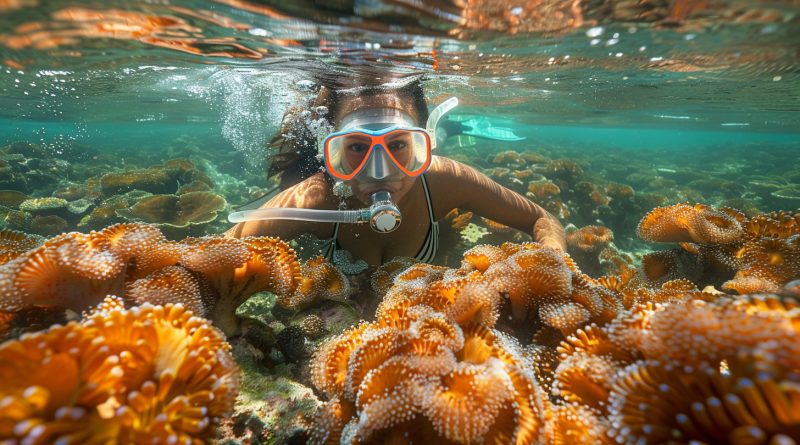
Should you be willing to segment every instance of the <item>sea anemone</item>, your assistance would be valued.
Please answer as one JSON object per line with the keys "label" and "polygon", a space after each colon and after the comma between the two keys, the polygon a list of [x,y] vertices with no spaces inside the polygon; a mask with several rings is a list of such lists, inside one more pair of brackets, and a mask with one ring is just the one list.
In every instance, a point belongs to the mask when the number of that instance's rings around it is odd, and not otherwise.
{"label": "sea anemone", "polygon": [[181,258],[181,264],[188,269],[203,275],[213,289],[216,298],[211,307],[211,318],[217,326],[230,336],[238,330],[238,324],[235,317],[235,310],[251,296],[257,292],[270,291],[278,295],[294,294],[300,282],[300,265],[293,250],[286,243],[275,238],[261,237],[249,237],[242,240],[218,237],[192,238],[181,242],[191,247]]}
{"label": "sea anemone", "polygon": [[312,374],[315,385],[332,398],[321,411],[315,423],[311,443],[384,443],[388,440],[424,441],[439,440],[445,443],[535,443],[542,431],[546,399],[534,378],[523,367],[524,362],[512,341],[493,331],[477,325],[464,329],[440,313],[417,305],[406,313],[413,319],[402,329],[372,324],[364,324],[327,343],[317,353]]}
{"label": "sea anemone", "polygon": [[124,270],[125,264],[119,256],[103,248],[104,242],[103,236],[96,234],[86,235],[74,232],[61,235],[47,241],[40,246],[0,266],[0,310],[15,310],[28,305],[46,306],[51,305],[58,306],[80,312],[100,302],[109,293],[121,293],[124,282]]}
{"label": "sea anemone", "polygon": [[602,226],[586,226],[568,234],[567,239],[567,243],[569,247],[582,252],[592,252],[597,253],[614,240],[613,234],[610,229]]}
{"label": "sea anemone", "polygon": [[780,212],[755,216],[749,219],[739,211],[727,208],[715,210],[703,205],[690,206],[683,203],[674,206],[658,208],[649,213],[639,224],[638,234],[645,240],[681,242],[680,249],[673,249],[672,253],[658,252],[646,255],[643,261],[645,275],[654,285],[675,278],[688,278],[701,287],[712,284],[743,294],[762,292],[780,292],[784,284],[800,275],[800,213]]}
{"label": "sea anemone", "polygon": [[[769,443],[796,436],[800,425],[800,417],[789,414],[797,411],[799,355],[796,339],[800,325],[795,309],[799,306],[795,299],[764,295],[750,296],[735,300],[729,298],[707,295],[706,299],[674,300],[670,303],[639,305],[623,313],[604,327],[590,326],[567,338],[558,349],[562,359],[554,374],[554,395],[559,398],[553,410],[581,411],[583,416],[571,416],[580,426],[588,419],[596,419],[616,443],[659,443],[696,440],[708,443]],[[551,434],[577,428],[555,414],[549,425]]]}
{"label": "sea anemone", "polygon": [[794,234],[787,238],[772,238],[766,237],[747,242],[734,255],[735,261],[739,266],[734,278],[724,283],[723,288],[733,290],[741,294],[745,294],[761,292],[780,292],[784,284],[800,276],[800,235]]}
{"label": "sea anemone", "polygon": [[[200,315],[207,316],[229,335],[237,331],[237,324],[234,314],[237,307],[258,291],[271,291],[279,295],[293,295],[300,282],[300,265],[293,250],[285,243],[273,238],[246,238],[241,240],[221,237],[188,238],[180,242],[167,241],[156,227],[139,224],[118,224],[98,232],[63,234],[46,241],[42,245],[0,265],[0,310],[15,311],[27,306],[54,306],[80,313],[98,303],[108,294],[118,294],[133,303],[182,303]],[[345,280],[322,264],[316,264],[317,269],[322,268],[330,273],[311,274],[312,281],[318,275],[326,280],[325,292],[346,292]],[[332,276],[341,279],[337,284]]]}
{"label": "sea anemone", "polygon": [[25,252],[36,247],[41,244],[42,240],[40,237],[12,230],[5,229],[0,231],[0,265],[1,265],[21,255]]}
{"label": "sea anemone", "polygon": [[215,428],[221,418],[231,411],[238,388],[238,373],[222,334],[206,321],[175,305],[157,306],[146,305],[128,310],[123,309],[121,300],[109,299],[81,323],[74,322],[4,343],[0,348],[0,361],[10,365],[0,367],[0,391],[4,396],[0,409],[0,438],[25,443],[153,443],[210,443],[215,436]]}
{"label": "sea anemone", "polygon": [[686,204],[678,204],[670,206],[657,208],[648,213],[641,221],[637,229],[637,235],[645,241],[666,242],[690,242],[710,244],[727,244],[741,240],[746,233],[737,219],[726,212],[715,210],[705,205],[697,204],[693,206]]}
{"label": "sea anemone", "polygon": [[797,373],[785,372],[777,375],[742,373],[732,373],[717,365],[702,364],[695,367],[681,367],[658,361],[642,361],[629,366],[615,384],[610,397],[611,405],[609,417],[613,426],[609,433],[620,443],[654,443],[699,441],[706,443],[792,443],[800,430],[800,406],[797,401],[800,396]]}
{"label": "sea anemone", "polygon": [[344,301],[350,292],[349,282],[343,273],[321,256],[310,259],[301,265],[300,276],[302,277],[299,284],[293,293],[286,292],[278,295],[277,303],[285,308],[296,310],[304,308],[319,300],[331,300]]}
{"label": "sea anemone", "polygon": [[198,316],[208,317],[214,297],[214,292],[210,285],[203,275],[189,270],[181,266],[168,266],[150,274],[146,277],[129,283],[125,294],[127,299],[138,304],[148,303],[159,305],[170,303],[179,303]]}

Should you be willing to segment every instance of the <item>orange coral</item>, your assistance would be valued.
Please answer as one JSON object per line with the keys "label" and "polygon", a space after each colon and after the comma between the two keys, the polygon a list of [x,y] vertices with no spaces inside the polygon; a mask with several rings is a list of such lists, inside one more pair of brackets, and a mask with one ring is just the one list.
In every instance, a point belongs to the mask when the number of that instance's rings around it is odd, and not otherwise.
{"label": "orange coral", "polygon": [[500,233],[513,231],[514,229],[509,226],[505,225],[489,219],[485,218],[481,218],[481,220],[488,229],[493,232],[500,232]]}
{"label": "orange coral", "polygon": [[605,185],[605,192],[612,200],[619,201],[629,199],[634,197],[635,193],[634,189],[628,185],[616,183],[610,183]]}
{"label": "orange coral", "polygon": [[534,443],[542,432],[545,397],[531,375],[525,372],[523,360],[513,343],[489,329],[475,325],[464,329],[442,314],[424,306],[416,306],[406,311],[406,321],[391,327],[384,324],[364,324],[330,341],[317,352],[312,373],[315,385],[333,397],[320,412],[311,435],[311,443],[384,443],[393,440],[456,443]]}
{"label": "orange coral", "polygon": [[108,294],[121,293],[123,284],[125,264],[120,257],[102,248],[104,241],[102,235],[94,234],[67,233],[48,240],[39,247],[0,266],[0,310],[15,310],[28,305],[55,305],[79,312],[99,302]]}
{"label": "orange coral", "polygon": [[345,275],[330,263],[322,255],[308,260],[302,265],[300,273],[302,277],[296,291],[280,293],[276,302],[284,308],[295,309],[301,309],[310,305],[315,301],[325,299],[343,301],[349,294],[349,283]]}
{"label": "orange coral", "polygon": [[461,230],[467,227],[471,220],[473,216],[473,212],[463,212],[452,219],[451,223],[451,227],[457,230]]}
{"label": "orange coral", "polygon": [[465,252],[461,266],[458,270],[426,265],[414,265],[395,278],[394,285],[386,294],[378,309],[377,317],[407,307],[422,304],[443,312],[461,323],[468,320],[491,327],[498,318],[503,296],[510,301],[511,321],[518,325],[539,329],[541,325],[525,323],[530,317],[567,334],[589,322],[605,322],[614,317],[622,308],[620,296],[613,290],[602,287],[581,273],[573,260],[564,254],[536,243],[516,244],[507,243],[499,247],[482,245]]}
{"label": "orange coral", "polygon": [[[273,238],[246,238],[241,240],[221,237],[188,238],[180,243],[166,241],[158,228],[137,224],[119,224],[91,234],[71,233],[52,238],[40,246],[0,266],[0,310],[13,311],[28,306],[55,306],[79,312],[87,309],[109,294],[124,295],[130,302],[183,303],[198,313],[213,319],[228,335],[236,331],[235,309],[254,293],[268,290],[280,295],[293,295],[300,282],[300,265],[293,250],[285,243]],[[312,279],[326,280],[329,294],[346,292],[346,282],[332,268],[326,273],[311,273]],[[331,276],[340,278],[338,285]]]}
{"label": "orange coral", "polygon": [[607,438],[607,432],[609,428],[608,421],[593,409],[576,403],[569,403],[553,407],[551,417],[548,423],[547,439],[546,443],[554,445],[591,445],[611,443]]}
{"label": "orange coral", "polygon": [[5,263],[21,255],[25,252],[38,246],[42,242],[39,237],[11,230],[5,229],[0,231],[0,265]]}
{"label": "orange coral", "polygon": [[231,411],[238,388],[238,373],[222,334],[205,321],[178,306],[144,306],[124,311],[120,300],[107,300],[99,309],[80,324],[74,322],[3,344],[0,348],[0,361],[11,365],[0,367],[0,393],[4,393],[4,401],[0,409],[0,438],[25,443],[41,442],[110,443],[176,442],[209,443],[215,436],[215,427],[222,417]]}
{"label": "orange coral", "polygon": [[382,295],[386,293],[392,284],[393,281],[396,276],[407,268],[419,262],[413,259],[404,257],[398,257],[380,265],[372,275],[370,283],[372,288],[378,295]]}
{"label": "orange coral", "polygon": [[568,246],[586,252],[598,252],[614,240],[613,232],[607,227],[590,225],[569,233],[567,236],[567,242]]}
{"label": "orange coral", "polygon": [[593,326],[577,332],[559,347],[562,359],[555,374],[554,390],[561,400],[553,410],[565,409],[570,412],[580,408],[592,416],[578,416],[567,422],[556,414],[550,431],[569,431],[593,418],[591,425],[606,426],[612,439],[620,443],[644,442],[651,443],[697,440],[709,443],[752,441],[747,443],[766,443],[795,435],[800,423],[800,417],[788,415],[798,409],[793,400],[797,398],[797,372],[800,368],[796,339],[800,325],[795,310],[797,301],[771,296],[752,296],[744,299],[674,300],[670,304],[637,306],[603,328]]}
{"label": "orange coral", "polygon": [[607,205],[610,200],[595,184],[587,181],[581,181],[574,185],[574,191],[582,201],[586,201],[590,202],[594,205]]}
{"label": "orange coral", "polygon": [[672,206],[655,208],[642,219],[637,228],[637,233],[639,237],[647,241],[666,242],[691,242],[711,244],[727,244],[741,240],[744,235],[744,230],[737,219],[725,212],[714,210],[707,206],[699,204],[692,206],[685,204],[677,204]]}
{"label": "orange coral", "polygon": [[659,252],[647,255],[643,261],[646,277],[653,282],[685,277],[703,286],[710,283],[719,285],[742,294],[761,292],[780,292],[784,284],[800,275],[800,214],[786,212],[758,215],[750,219],[737,210],[726,208],[714,210],[702,205],[689,206],[681,204],[675,206],[659,208],[651,212],[639,223],[639,235],[648,240],[681,242],[682,250],[674,250],[670,253]]}
{"label": "orange coral", "polygon": [[213,291],[208,282],[201,274],[193,272],[181,266],[168,266],[150,274],[146,277],[129,283],[126,292],[126,298],[138,304],[148,303],[155,304],[179,303],[198,316],[208,317],[213,298]]}
{"label": "orange coral", "polygon": [[237,331],[238,324],[235,317],[235,310],[254,293],[265,291],[270,291],[280,295],[289,295],[295,292],[300,282],[300,265],[293,250],[285,243],[275,238],[257,237],[238,239],[215,237],[207,237],[195,239],[187,239],[182,242],[192,247],[181,257],[181,264],[188,269],[202,274],[208,281],[215,294],[215,299],[211,309],[211,320],[229,336]]}
{"label": "orange coral", "polygon": [[[460,269],[449,269],[421,264],[410,266],[390,279],[386,271],[380,278],[382,288],[392,281],[372,323],[360,325],[320,348],[314,363],[313,381],[331,400],[319,414],[312,437],[312,443],[383,443],[387,442],[502,443],[526,441],[509,434],[507,424],[527,419],[526,438],[553,443],[667,442],[671,440],[702,440],[708,443],[756,439],[756,444],[795,436],[800,418],[792,417],[800,362],[798,303],[790,298],[751,296],[736,301],[716,292],[703,292],[684,277],[687,267],[660,265],[662,272],[647,271],[653,280],[639,278],[625,262],[619,275],[594,279],[582,274],[571,257],[534,243],[476,247],[465,253]],[[537,395],[531,417],[513,417],[503,423],[493,409],[517,398],[523,385],[508,384],[519,375],[536,376],[534,394],[551,387],[554,404]],[[742,264],[760,263],[779,272],[793,263],[788,252],[775,248],[796,242],[792,237],[770,239],[772,250],[748,248],[739,260]],[[505,316],[500,315],[504,298],[512,308],[511,320],[533,328],[535,342],[522,352],[493,326],[507,329]],[[704,244],[686,244],[668,255],[711,255]],[[502,385],[484,367],[492,361],[499,367]],[[724,214],[742,224],[735,212],[723,209]],[[716,251],[718,256],[737,251],[728,248]],[[552,357],[559,339],[559,361]]]}
{"label": "orange coral", "polygon": [[618,440],[637,441],[652,443],[700,441],[706,443],[779,443],[797,436],[800,420],[796,413],[800,412],[797,400],[800,393],[796,376],[788,372],[775,375],[757,375],[753,373],[728,373],[713,365],[684,368],[656,361],[647,361],[628,368],[616,384],[612,393],[611,424],[616,426],[609,433]]}
{"label": "orange coral", "polygon": [[507,164],[520,164],[524,165],[526,163],[521,154],[513,150],[509,150],[498,153],[491,158],[491,162],[494,164],[504,165]]}
{"label": "orange coral", "polygon": [[781,292],[784,284],[800,276],[800,235],[792,235],[788,238],[783,239],[775,238],[762,238],[745,243],[734,255],[735,261],[740,264],[734,278],[724,283],[722,288],[734,290],[741,294],[761,292]]}
{"label": "orange coral", "polygon": [[527,194],[529,197],[537,201],[544,201],[557,196],[561,193],[561,189],[554,183],[548,180],[543,181],[533,181],[528,183]]}

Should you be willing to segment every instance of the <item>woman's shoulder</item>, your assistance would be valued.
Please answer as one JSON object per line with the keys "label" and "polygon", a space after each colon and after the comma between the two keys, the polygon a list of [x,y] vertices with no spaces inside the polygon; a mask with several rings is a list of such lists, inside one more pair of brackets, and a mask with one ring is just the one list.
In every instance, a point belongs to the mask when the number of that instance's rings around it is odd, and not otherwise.
{"label": "woman's shoulder", "polygon": [[465,164],[449,158],[440,156],[433,156],[430,168],[426,173],[426,177],[431,178],[439,178],[446,179],[458,176],[464,169],[468,168]]}
{"label": "woman's shoulder", "polygon": [[261,207],[270,208],[281,207],[304,208],[326,208],[334,205],[332,199],[333,196],[330,184],[324,174],[321,172],[311,176],[300,182],[284,190],[268,201]]}
{"label": "woman's shoulder", "polygon": [[476,169],[458,161],[449,158],[438,156],[434,156],[432,160],[431,166],[426,174],[426,178],[433,183],[442,183],[447,184],[451,187],[457,184],[462,184],[464,181],[475,182],[478,177],[482,176]]}

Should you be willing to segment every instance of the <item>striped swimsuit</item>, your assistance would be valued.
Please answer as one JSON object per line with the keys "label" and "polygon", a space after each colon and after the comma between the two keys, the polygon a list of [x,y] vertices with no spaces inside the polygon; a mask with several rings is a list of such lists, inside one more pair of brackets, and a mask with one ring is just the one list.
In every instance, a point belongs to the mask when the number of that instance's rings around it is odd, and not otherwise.
{"label": "striped swimsuit", "polygon": [[[430,226],[426,237],[421,248],[414,258],[422,262],[429,263],[435,258],[438,249],[439,237],[439,229],[438,222],[435,220],[428,186],[424,174],[420,176],[426,200],[430,222]],[[334,252],[340,248],[337,241],[340,224],[336,222],[332,238],[326,243],[325,252],[325,256],[330,262],[333,258]]]}

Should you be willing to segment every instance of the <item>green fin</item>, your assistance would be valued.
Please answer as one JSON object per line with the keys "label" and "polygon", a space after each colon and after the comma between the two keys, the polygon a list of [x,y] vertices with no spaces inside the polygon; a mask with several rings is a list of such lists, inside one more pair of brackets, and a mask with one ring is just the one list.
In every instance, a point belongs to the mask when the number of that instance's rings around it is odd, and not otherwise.
{"label": "green fin", "polygon": [[460,122],[465,126],[471,128],[462,132],[462,134],[493,140],[502,141],[509,141],[507,142],[524,140],[527,138],[516,135],[510,128],[492,126],[489,120],[481,118],[482,119],[472,119]]}

